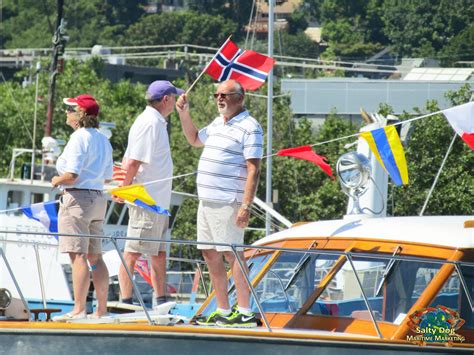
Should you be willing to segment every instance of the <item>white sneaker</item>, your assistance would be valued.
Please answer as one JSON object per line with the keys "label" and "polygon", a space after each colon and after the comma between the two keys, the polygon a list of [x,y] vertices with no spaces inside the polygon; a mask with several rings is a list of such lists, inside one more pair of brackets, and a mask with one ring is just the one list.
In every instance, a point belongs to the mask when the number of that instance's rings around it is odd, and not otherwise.
{"label": "white sneaker", "polygon": [[100,316],[94,313],[94,314],[87,315],[87,319],[98,319],[110,317],[110,314],[108,313],[106,313]]}
{"label": "white sneaker", "polygon": [[176,302],[172,301],[168,301],[168,302],[155,306],[153,308],[154,313],[159,315],[163,315],[168,314],[172,307],[176,306]]}
{"label": "white sneaker", "polygon": [[72,320],[85,319],[87,316],[85,312],[84,312],[74,315],[70,313],[68,313],[61,315],[53,317],[52,320],[55,322],[66,322],[70,320]]}

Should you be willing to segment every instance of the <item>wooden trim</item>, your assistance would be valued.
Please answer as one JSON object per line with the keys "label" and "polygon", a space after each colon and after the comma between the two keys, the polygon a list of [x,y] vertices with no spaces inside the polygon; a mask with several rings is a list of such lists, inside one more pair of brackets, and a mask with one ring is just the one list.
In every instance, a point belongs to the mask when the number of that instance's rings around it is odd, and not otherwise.
{"label": "wooden trim", "polygon": [[[312,315],[304,314],[298,318],[298,328],[301,329],[322,330],[327,331],[368,335],[378,337],[378,334],[371,320],[356,319],[351,317],[316,315]],[[378,321],[377,323],[384,338],[389,338],[395,331],[398,326],[388,322]]]}
{"label": "wooden trim", "polygon": [[318,244],[317,249],[324,250],[333,250],[344,251],[354,244],[358,245],[352,249],[355,251],[374,253],[383,253],[392,254],[395,248],[399,245],[403,250],[399,255],[422,257],[428,255],[433,258],[437,258],[445,260],[449,258],[456,249],[449,247],[441,247],[433,245],[395,240],[382,240],[367,238],[359,238],[355,240],[350,238],[316,237],[312,238],[298,238],[275,241],[264,246],[289,248],[294,249],[299,249],[307,248],[315,240]]}

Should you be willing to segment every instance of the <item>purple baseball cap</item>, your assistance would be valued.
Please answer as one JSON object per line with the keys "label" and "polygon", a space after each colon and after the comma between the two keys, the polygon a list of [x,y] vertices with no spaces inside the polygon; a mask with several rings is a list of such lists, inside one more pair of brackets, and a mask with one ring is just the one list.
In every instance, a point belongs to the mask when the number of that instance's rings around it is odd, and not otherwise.
{"label": "purple baseball cap", "polygon": [[158,80],[151,83],[148,88],[146,94],[146,100],[155,100],[160,99],[166,95],[173,94],[182,95],[185,91],[181,89],[175,87],[171,82],[162,80]]}

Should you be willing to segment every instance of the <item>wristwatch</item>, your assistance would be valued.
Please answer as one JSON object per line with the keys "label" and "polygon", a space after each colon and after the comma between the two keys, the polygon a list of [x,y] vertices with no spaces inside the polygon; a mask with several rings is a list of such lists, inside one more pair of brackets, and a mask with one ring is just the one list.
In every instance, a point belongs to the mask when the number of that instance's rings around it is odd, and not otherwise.
{"label": "wristwatch", "polygon": [[249,211],[251,207],[251,205],[244,203],[242,203],[241,206],[241,208],[247,211]]}

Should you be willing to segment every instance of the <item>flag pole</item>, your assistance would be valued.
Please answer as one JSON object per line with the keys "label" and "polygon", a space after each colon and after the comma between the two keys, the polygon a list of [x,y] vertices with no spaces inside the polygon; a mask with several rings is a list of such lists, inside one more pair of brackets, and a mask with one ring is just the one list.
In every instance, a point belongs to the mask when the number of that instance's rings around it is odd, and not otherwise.
{"label": "flag pole", "polygon": [[[268,74],[267,101],[267,153],[272,155],[272,147],[273,103],[273,70],[272,68]],[[268,4],[269,8],[268,25],[268,56],[273,57],[273,38],[274,16],[274,0],[270,0]],[[272,207],[272,157],[271,155],[267,158],[266,173],[266,199],[265,201],[268,206]],[[266,214],[265,235],[269,235],[271,232],[271,215],[267,212]]]}
{"label": "flag pole", "polygon": [[213,57],[195,80],[191,85],[186,91],[185,94],[187,95],[192,89],[198,81],[206,71],[210,65],[214,60],[220,52],[222,49],[228,42],[231,39],[232,35],[230,35],[226,40],[222,46],[221,46]]}

